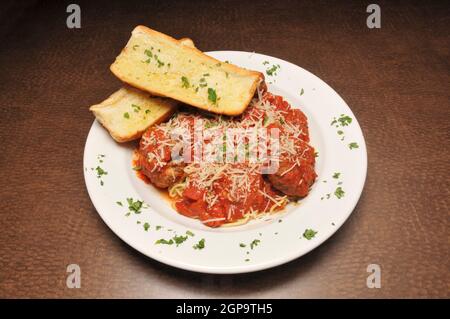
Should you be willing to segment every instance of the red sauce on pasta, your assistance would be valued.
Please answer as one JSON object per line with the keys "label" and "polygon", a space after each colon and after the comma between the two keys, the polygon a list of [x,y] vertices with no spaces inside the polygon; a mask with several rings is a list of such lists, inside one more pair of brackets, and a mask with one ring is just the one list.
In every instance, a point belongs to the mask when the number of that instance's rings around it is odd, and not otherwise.
{"label": "red sauce on pasta", "polygon": [[[294,109],[281,97],[267,92],[253,101],[242,115],[234,118],[206,115],[199,112],[179,112],[167,122],[149,128],[144,134],[140,142],[135,165],[140,167],[138,174],[159,188],[168,189],[174,199],[176,211],[188,217],[198,219],[208,226],[213,227],[245,220],[265,213],[274,212],[284,209],[289,200],[306,196],[317,175],[314,170],[315,160],[315,150],[309,143],[309,135],[307,117],[298,109]],[[172,158],[172,151],[177,142],[173,137],[172,133],[183,128],[191,139],[190,147],[185,151],[193,154],[195,123],[200,119],[204,122],[204,131],[239,127],[252,130],[263,127],[267,130],[278,129],[280,150],[277,171],[271,174],[263,174],[258,165],[248,160],[222,163],[205,163],[199,162],[187,163],[179,158]],[[241,138],[240,142],[245,144],[246,156],[250,153],[249,139]]]}

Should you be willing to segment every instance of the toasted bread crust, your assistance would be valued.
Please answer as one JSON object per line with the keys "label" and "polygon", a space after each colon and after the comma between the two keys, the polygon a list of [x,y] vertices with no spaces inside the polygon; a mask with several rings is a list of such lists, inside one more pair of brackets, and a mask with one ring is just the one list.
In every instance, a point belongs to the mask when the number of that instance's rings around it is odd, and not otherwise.
{"label": "toasted bread crust", "polygon": [[[178,103],[174,100],[162,98],[150,97],[148,94],[131,87],[123,87],[114,93],[101,103],[91,106],[89,111],[92,111],[96,118],[108,131],[113,138],[118,142],[122,143],[140,138],[147,128],[152,125],[158,124],[166,120],[176,111]],[[135,114],[133,107],[131,105],[138,102],[139,107],[142,107],[142,111],[150,110],[149,114],[138,112],[142,114]],[[128,113],[132,118],[131,120],[124,117],[124,113]]]}
{"label": "toasted bread crust", "polygon": [[[190,105],[216,113],[230,115],[238,115],[242,113],[250,102],[259,84],[265,78],[261,72],[247,70],[228,63],[224,63],[207,55],[195,48],[181,45],[178,40],[159,32],[143,26],[138,26],[132,31],[132,36],[126,46],[116,60],[110,67],[110,70],[120,79],[124,82],[139,89],[149,92],[154,95],[170,97]],[[216,74],[226,74],[227,80],[229,73],[233,79],[229,81],[224,79],[222,75],[220,79],[215,79],[216,82],[227,82],[224,90],[228,91],[222,96],[218,95],[226,101],[220,101],[215,104],[211,103],[208,99],[209,92],[205,94],[205,90],[195,94],[186,90],[181,92],[181,84],[174,84],[174,78],[170,79],[169,84],[164,86],[159,84],[161,76],[152,70],[148,76],[150,80],[141,78],[136,75],[143,66],[137,64],[136,58],[132,56],[132,51],[131,42],[141,35],[145,35],[150,40],[174,51],[181,56],[190,57],[199,64],[200,60],[202,65],[217,66],[216,69],[212,69]],[[204,70],[190,70],[198,78]],[[178,69],[175,74],[179,75],[179,79],[184,74]],[[230,92],[235,96],[229,96]]]}
{"label": "toasted bread crust", "polygon": [[188,47],[195,48],[196,48],[194,43],[192,39],[188,38],[182,38],[178,40],[180,44],[181,44]]}

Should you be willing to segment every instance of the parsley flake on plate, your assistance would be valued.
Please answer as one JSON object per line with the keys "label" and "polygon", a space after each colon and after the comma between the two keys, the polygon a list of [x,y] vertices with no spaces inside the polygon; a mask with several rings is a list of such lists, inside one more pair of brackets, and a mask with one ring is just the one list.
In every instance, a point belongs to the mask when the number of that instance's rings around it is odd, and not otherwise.
{"label": "parsley flake on plate", "polygon": [[196,236],[195,235],[194,233],[189,230],[188,231],[187,229],[186,234],[192,237]]}
{"label": "parsley flake on plate", "polygon": [[272,67],[270,67],[270,68],[266,70],[266,74],[269,76],[277,75],[277,72],[279,68],[280,70],[280,65],[278,64],[276,65],[272,65]]}
{"label": "parsley flake on plate", "polygon": [[139,214],[141,213],[141,209],[143,205],[143,201],[136,200],[135,202],[132,198],[127,198],[128,208],[130,212],[134,212],[135,214]]}
{"label": "parsley flake on plate", "polygon": [[340,187],[337,187],[334,193],[334,194],[338,199],[342,199],[340,198],[344,197],[345,193],[343,189],[341,188],[343,187],[338,186]]}
{"label": "parsley flake on plate", "polygon": [[175,242],[172,239],[168,240],[162,238],[162,239],[157,240],[155,243],[156,244],[160,244],[171,245]]}
{"label": "parsley flake on plate", "polygon": [[349,116],[342,114],[338,120],[342,127],[343,126],[347,126],[352,123],[352,118],[349,117]]}
{"label": "parsley flake on plate", "polygon": [[176,244],[177,247],[181,244],[188,239],[188,236],[184,236],[180,235],[181,236],[174,236],[173,239]]}
{"label": "parsley flake on plate", "polygon": [[353,142],[348,145],[350,150],[352,149],[356,149],[360,147],[359,146],[356,142]]}
{"label": "parsley flake on plate", "polygon": [[315,231],[312,229],[306,229],[303,234],[303,237],[307,239],[308,240],[312,240],[310,239],[314,238],[317,233],[317,231]]}
{"label": "parsley flake on plate", "polygon": [[253,240],[250,244],[250,248],[253,250],[254,247],[258,246],[258,245],[261,241],[258,239]]}
{"label": "parsley flake on plate", "polygon": [[205,240],[203,237],[199,242],[194,245],[193,248],[196,249],[200,250],[204,248],[205,248]]}

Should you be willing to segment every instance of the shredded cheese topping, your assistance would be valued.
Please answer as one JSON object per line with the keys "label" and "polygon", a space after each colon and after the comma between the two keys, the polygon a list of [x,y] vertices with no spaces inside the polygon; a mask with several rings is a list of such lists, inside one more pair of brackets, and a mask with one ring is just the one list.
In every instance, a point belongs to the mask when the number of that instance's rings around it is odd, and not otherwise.
{"label": "shredded cheese topping", "polygon": [[[162,169],[172,161],[184,166],[183,170],[187,177],[181,182],[174,185],[169,189],[169,194],[174,197],[180,197],[184,189],[192,185],[204,191],[203,199],[209,208],[217,204],[220,194],[216,193],[224,179],[228,184],[226,195],[228,200],[233,203],[241,202],[245,203],[255,189],[267,200],[264,213],[284,206],[288,200],[287,196],[273,196],[269,195],[260,181],[261,169],[267,165],[269,159],[276,162],[283,161],[291,164],[287,168],[277,173],[281,176],[287,175],[296,167],[300,167],[307,152],[312,150],[308,145],[308,130],[305,117],[304,122],[288,118],[289,108],[284,109],[276,106],[264,92],[258,90],[258,96],[254,98],[244,114],[237,118],[228,118],[220,115],[206,116],[199,113],[179,112],[168,121],[158,125],[148,134],[144,134],[141,140],[141,148],[148,148],[152,150],[147,153],[147,159],[152,165],[152,173]],[[253,134],[271,127],[282,127],[278,138],[279,150],[277,157],[271,158],[271,151],[270,146],[273,138],[265,134],[258,134],[259,143],[253,143]],[[214,218],[202,221],[206,223],[224,220],[231,220],[236,211],[235,206],[231,205],[225,218]],[[230,129],[245,129],[252,134],[236,134],[228,137]],[[217,162],[201,161],[202,156],[217,157]],[[183,149],[184,154],[174,157],[173,149]],[[252,160],[255,154],[267,154],[260,160]],[[186,163],[185,158],[187,153],[195,156],[190,162]],[[195,133],[201,131],[203,135],[202,139],[197,139]],[[233,145],[237,146],[232,154],[227,152]],[[199,160],[199,155],[194,152],[199,149],[203,150]],[[246,216],[256,213],[251,209]],[[303,179],[299,179],[298,185],[303,184]],[[235,159],[241,159],[245,158],[243,162]],[[217,137],[214,143],[214,133]],[[219,135],[219,143],[216,142]]]}

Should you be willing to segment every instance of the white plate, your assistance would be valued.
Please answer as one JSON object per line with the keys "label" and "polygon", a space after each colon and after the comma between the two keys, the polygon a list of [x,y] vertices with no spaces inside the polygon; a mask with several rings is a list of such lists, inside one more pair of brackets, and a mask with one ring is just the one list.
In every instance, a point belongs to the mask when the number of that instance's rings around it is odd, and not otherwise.
{"label": "white plate", "polygon": [[[209,228],[197,221],[178,214],[153,186],[145,184],[137,177],[132,169],[132,145],[121,145],[115,142],[97,121],[93,123],[86,142],[84,157],[84,173],[86,185],[93,204],[104,221],[121,239],[140,252],[165,264],[188,270],[209,273],[240,273],[261,270],[282,264],[304,255],[325,241],[342,225],[352,212],[363,190],[367,168],[367,158],[365,142],[359,125],[353,113],[340,96],[322,80],[302,68],[277,58],[255,53],[228,51],[215,51],[207,53],[220,60],[265,73],[270,92],[281,95],[294,107],[300,107],[308,118],[312,145],[319,151],[316,166],[318,177],[309,195],[297,205],[289,204],[286,210],[270,221],[256,220],[234,228]],[[128,208],[126,198],[143,200],[150,206],[141,213],[126,215]],[[184,235],[188,230],[195,234],[178,246],[154,243],[160,238],[171,239],[175,234]],[[334,118],[338,118],[343,114],[353,119],[350,124],[342,127],[332,123]],[[318,232],[313,238],[307,239],[302,235],[307,228]],[[276,75],[268,76],[265,71],[274,65],[280,65]],[[193,245],[204,238],[206,243],[204,249],[194,249]],[[107,175],[97,178],[97,165],[107,171]],[[345,192],[339,199],[335,193],[338,186]],[[349,143],[357,143],[358,148],[350,149]],[[151,227],[146,231],[143,226],[147,222]],[[339,178],[332,178],[335,172],[340,172]],[[255,240],[259,240],[258,245],[249,245]],[[123,207],[118,205],[118,201],[123,202]]]}

